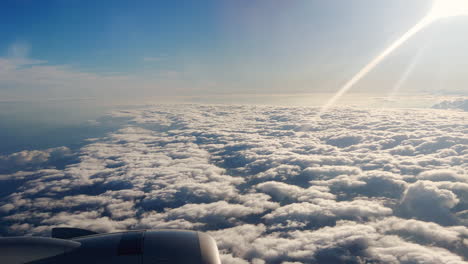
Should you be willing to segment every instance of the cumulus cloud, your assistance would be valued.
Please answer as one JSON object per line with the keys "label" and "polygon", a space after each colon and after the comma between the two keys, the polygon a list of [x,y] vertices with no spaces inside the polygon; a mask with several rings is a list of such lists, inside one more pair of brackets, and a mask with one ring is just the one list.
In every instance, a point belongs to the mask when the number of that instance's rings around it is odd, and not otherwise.
{"label": "cumulus cloud", "polygon": [[406,241],[398,236],[385,234],[371,224],[365,225],[353,222],[343,221],[332,227],[326,227],[313,231],[290,231],[286,233],[277,233],[267,234],[256,239],[251,242],[251,248],[244,253],[244,257],[246,256],[264,259],[269,263],[293,262],[300,263],[464,263],[463,258],[443,248],[431,246],[425,246],[412,242]]}
{"label": "cumulus cloud", "polygon": [[468,245],[465,241],[468,235],[468,230],[465,226],[445,227],[432,222],[427,222],[413,219],[409,220],[394,217],[390,217],[371,224],[381,233],[389,235],[394,234],[414,243],[425,245],[436,245],[439,247],[445,248],[448,250],[454,251],[463,256],[467,256]]}
{"label": "cumulus cloud", "polygon": [[60,147],[43,150],[26,150],[18,152],[8,155],[0,155],[0,173],[10,172],[21,169],[22,170],[27,170],[36,169],[40,167],[44,167],[52,163],[57,162],[61,160],[71,156],[72,154],[70,149],[66,147]]}
{"label": "cumulus cloud", "polygon": [[335,195],[331,194],[327,187],[313,186],[309,188],[305,189],[297,186],[291,185],[286,184],[281,182],[275,182],[271,181],[262,183],[256,186],[257,189],[268,194],[275,200],[284,203],[290,203],[293,201],[313,201],[316,199],[335,199]]}
{"label": "cumulus cloud", "polygon": [[435,170],[433,171],[428,171],[424,172],[419,175],[418,176],[419,179],[424,180],[434,181],[437,182],[441,181],[460,182],[468,182],[468,175],[459,173],[455,172],[457,171],[449,170]]}
{"label": "cumulus cloud", "polygon": [[466,111],[468,111],[468,99],[461,98],[461,99],[454,100],[444,101],[433,106],[434,109],[456,109]]}
{"label": "cumulus cloud", "polygon": [[391,215],[392,211],[391,209],[383,206],[378,202],[372,201],[358,200],[338,202],[331,200],[318,200],[313,203],[295,203],[283,206],[264,216],[266,222],[273,225],[279,223],[286,227],[291,223],[300,223],[304,225],[304,227],[329,225],[333,225],[338,220],[344,219],[355,220],[367,220],[384,216]]}
{"label": "cumulus cloud", "polygon": [[[144,228],[171,228],[207,231],[218,241],[223,263],[465,263],[468,231],[468,143],[465,113],[459,111],[334,109],[320,120],[314,119],[318,109],[302,107],[196,105],[156,105],[145,108],[117,111],[110,116],[129,119],[122,127],[103,137],[91,140],[74,154],[66,148],[20,152],[0,157],[4,171],[0,173],[0,214],[0,235],[46,235],[53,226],[74,226],[103,232]],[[57,166],[56,158],[68,155],[75,157],[75,161],[64,166]]]}
{"label": "cumulus cloud", "polygon": [[409,216],[413,216],[423,220],[432,221],[444,224],[453,224],[457,221],[453,218],[450,210],[458,204],[459,200],[455,194],[449,190],[439,189],[436,184],[426,181],[419,181],[410,185],[404,194],[401,203],[401,210],[404,215]]}
{"label": "cumulus cloud", "polygon": [[[191,79],[191,85],[180,85],[186,84],[181,72],[165,69],[147,74],[141,72],[137,74],[125,74],[113,72],[95,73],[83,70],[68,64],[57,64],[28,57],[31,46],[26,43],[11,44],[7,57],[0,57],[0,88],[9,88],[0,90],[0,98],[5,101],[28,100],[26,101],[47,100],[61,98],[99,98],[120,101],[125,98],[126,102],[132,99],[140,101],[149,97],[176,96],[180,95],[180,87],[202,87],[213,86],[211,81],[202,81],[195,79]],[[165,59],[156,57],[146,57],[141,59],[147,63],[153,63]],[[178,87],[177,92],[170,88]],[[188,70],[182,74],[191,74]],[[187,89],[186,94],[191,93]]]}

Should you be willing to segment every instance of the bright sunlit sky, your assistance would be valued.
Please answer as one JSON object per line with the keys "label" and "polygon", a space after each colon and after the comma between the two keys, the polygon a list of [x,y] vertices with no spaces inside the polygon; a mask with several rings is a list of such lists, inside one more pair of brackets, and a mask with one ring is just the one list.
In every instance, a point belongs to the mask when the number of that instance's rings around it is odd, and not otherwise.
{"label": "bright sunlit sky", "polygon": [[[424,17],[430,8],[431,0],[399,0],[383,1],[355,0],[235,0],[128,1],[120,0],[105,1],[85,0],[2,0],[0,6],[0,101],[74,98],[75,99],[111,100],[150,99],[165,96],[209,96],[279,94],[321,94],[327,96],[335,92],[367,63]],[[413,37],[354,87],[350,93],[364,93],[382,96],[409,94],[434,95],[467,95],[468,85],[467,17],[454,17],[435,22]],[[393,89],[400,82],[401,88]]]}

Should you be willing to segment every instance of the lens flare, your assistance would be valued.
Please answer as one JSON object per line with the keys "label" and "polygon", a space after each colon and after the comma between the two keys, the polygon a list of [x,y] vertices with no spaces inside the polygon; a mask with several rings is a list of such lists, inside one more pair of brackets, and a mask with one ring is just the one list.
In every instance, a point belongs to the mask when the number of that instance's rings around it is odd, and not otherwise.
{"label": "lens flare", "polygon": [[422,29],[428,25],[432,20],[426,17],[418,23],[401,37],[375,58],[360,71],[339,90],[321,109],[318,115],[319,116],[326,112],[331,107],[346,93],[358,83],[362,79],[385,59],[389,55],[412,37]]}
{"label": "lens flare", "polygon": [[421,58],[426,46],[425,46],[421,48],[420,48],[418,52],[415,54],[410,63],[407,67],[403,74],[390,92],[387,98],[390,101],[394,99],[397,95],[401,89],[408,80],[411,74],[416,67],[416,66]]}
{"label": "lens flare", "polygon": [[412,37],[424,28],[436,20],[447,17],[452,17],[457,16],[468,15],[468,0],[434,0],[431,8],[428,14],[424,17],[414,26],[401,37],[393,43],[364,67],[335,94],[329,101],[324,104],[318,114],[319,117],[335,105],[337,101],[367,75],[387,57]]}
{"label": "lens flare", "polygon": [[468,15],[468,0],[434,0],[432,8],[428,16],[434,19],[444,18],[446,17],[463,16]]}

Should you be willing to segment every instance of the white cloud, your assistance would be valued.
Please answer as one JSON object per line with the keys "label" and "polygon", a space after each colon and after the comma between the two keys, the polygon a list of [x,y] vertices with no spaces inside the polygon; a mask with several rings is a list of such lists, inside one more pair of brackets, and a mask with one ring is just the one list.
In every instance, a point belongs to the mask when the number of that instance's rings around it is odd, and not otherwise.
{"label": "white cloud", "polygon": [[[28,92],[35,96],[35,100],[39,94],[40,98],[63,97],[74,97],[78,95],[83,95],[84,90],[89,91],[88,95],[97,95],[91,90],[100,90],[114,86],[117,92],[124,82],[126,83],[133,80],[128,76],[104,75],[82,72],[65,65],[50,65],[45,61],[41,61],[24,58],[0,58],[0,66],[3,70],[0,73],[0,87],[4,87],[15,88],[16,92],[10,96],[14,99],[23,96]],[[9,89],[2,92],[7,92],[12,89]],[[26,99],[32,99],[31,96]],[[81,92],[77,90],[81,88]]]}
{"label": "white cloud", "polygon": [[[0,177],[6,183],[21,181],[13,191],[0,198],[1,235],[46,234],[52,226],[63,225],[109,231],[144,228],[175,228],[207,231],[217,239],[224,263],[307,263],[322,262],[343,263],[462,263],[466,255],[468,212],[468,157],[466,117],[464,112],[429,110],[388,110],[334,109],[319,122],[314,117],[317,109],[295,107],[193,105],[157,105],[146,108],[114,112],[112,116],[129,118],[128,124],[104,137],[91,140],[75,154],[77,161],[61,169],[50,164],[53,150],[19,152],[2,159],[16,162],[12,170]],[[21,166],[29,171],[18,171]]]}
{"label": "white cloud", "polygon": [[468,111],[468,99],[464,98],[460,98],[460,99],[448,101],[444,101],[433,106],[434,109],[457,109],[465,111]]}
{"label": "white cloud", "polygon": [[303,201],[313,201],[316,199],[335,199],[335,195],[331,194],[327,187],[323,187],[313,186],[307,189],[302,188],[300,187],[279,182],[265,182],[256,186],[257,189],[270,195],[274,200],[282,202]]}
{"label": "white cloud", "polygon": [[333,224],[335,221],[344,219],[353,220],[369,220],[375,218],[392,215],[392,209],[383,206],[378,202],[374,201],[358,200],[338,202],[331,200],[317,200],[313,203],[295,203],[283,206],[264,216],[264,219],[270,224],[282,224],[287,228],[289,223],[295,223],[293,222],[303,223],[308,226],[320,226]]}
{"label": "white cloud", "polygon": [[[188,85],[180,72],[164,70],[148,73],[141,72],[132,74],[115,72],[95,72],[68,64],[54,64],[48,61],[32,59],[27,57],[27,50],[17,46],[12,52],[18,55],[10,57],[0,57],[0,98],[4,101],[39,101],[59,99],[101,99],[106,102],[130,103],[146,101],[150,98],[156,100],[161,97],[179,96],[182,90],[186,96],[194,93],[186,87],[193,89],[203,86],[207,82],[192,80],[192,85]],[[147,57],[145,62],[154,62],[158,59]],[[175,100],[168,98],[164,98],[168,100]]]}
{"label": "white cloud", "polygon": [[17,171],[17,168],[26,169],[36,169],[40,166],[45,166],[55,161],[71,156],[72,154],[70,149],[66,147],[60,147],[43,150],[32,150],[30,151],[26,150],[18,152],[8,155],[0,155],[0,172],[5,172]]}
{"label": "white cloud", "polygon": [[424,172],[419,175],[418,176],[419,179],[433,181],[439,182],[440,181],[462,182],[468,182],[468,175],[466,174],[460,174],[455,171],[451,170],[436,170],[432,171],[428,171]]}
{"label": "white cloud", "polygon": [[458,204],[459,200],[455,194],[449,190],[439,189],[436,184],[428,181],[418,181],[408,187],[402,198],[401,204],[401,208],[403,215],[410,216],[414,216],[420,219],[428,221],[433,221],[444,224],[454,224],[455,221],[450,210]]}

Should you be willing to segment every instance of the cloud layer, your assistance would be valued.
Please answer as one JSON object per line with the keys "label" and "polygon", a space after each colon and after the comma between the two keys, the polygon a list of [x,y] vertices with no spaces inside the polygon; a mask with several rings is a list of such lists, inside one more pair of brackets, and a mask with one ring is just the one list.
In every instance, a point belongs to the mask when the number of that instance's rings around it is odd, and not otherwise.
{"label": "cloud layer", "polygon": [[468,111],[468,99],[465,98],[465,99],[462,98],[460,99],[449,101],[444,101],[440,103],[433,106],[434,109],[457,109],[465,111]]}
{"label": "cloud layer", "polygon": [[173,105],[159,105],[143,109],[114,112],[112,116],[131,118],[130,122],[119,130],[94,140],[73,154],[79,161],[61,169],[47,164],[54,150],[17,153],[1,159],[24,161],[23,171],[11,170],[0,177],[8,183],[22,182],[15,190],[6,193],[0,200],[1,231],[2,235],[47,234],[52,226],[73,226],[105,232],[142,228],[177,228],[207,231],[217,240],[225,263],[464,263],[468,250],[468,133],[465,113],[433,110],[388,110],[334,109],[317,121],[315,108],[259,106]]}

